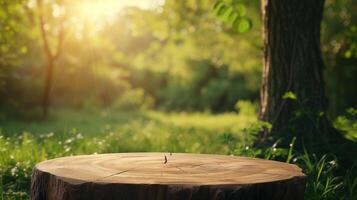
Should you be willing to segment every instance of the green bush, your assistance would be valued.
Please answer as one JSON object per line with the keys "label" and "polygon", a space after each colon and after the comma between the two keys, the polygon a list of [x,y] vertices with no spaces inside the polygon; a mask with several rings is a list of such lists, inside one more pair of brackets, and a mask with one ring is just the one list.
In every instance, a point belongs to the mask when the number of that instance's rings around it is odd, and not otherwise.
{"label": "green bush", "polygon": [[256,115],[258,110],[257,105],[249,101],[244,100],[240,100],[235,104],[235,108],[239,114],[244,115],[250,116],[252,115]]}
{"label": "green bush", "polygon": [[352,140],[357,141],[357,109],[351,108],[349,110],[348,108],[346,115],[338,116],[334,123],[335,127],[342,131],[344,131],[343,132],[347,138]]}
{"label": "green bush", "polygon": [[112,107],[114,110],[129,111],[134,111],[145,110],[153,108],[154,104],[154,100],[151,96],[147,95],[143,89],[134,89],[130,90],[127,90],[123,95],[118,97],[113,103]]}

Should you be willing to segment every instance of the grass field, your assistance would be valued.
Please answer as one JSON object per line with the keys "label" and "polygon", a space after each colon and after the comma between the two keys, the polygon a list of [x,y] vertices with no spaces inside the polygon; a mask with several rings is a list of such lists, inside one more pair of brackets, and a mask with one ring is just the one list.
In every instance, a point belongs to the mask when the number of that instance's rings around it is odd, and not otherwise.
{"label": "grass field", "polygon": [[249,145],[258,126],[254,125],[257,121],[254,112],[230,113],[215,115],[207,113],[166,113],[154,111],[132,112],[112,112],[106,111],[90,112],[67,110],[54,111],[50,119],[46,122],[36,121],[31,122],[17,121],[6,121],[0,122],[1,131],[0,138],[0,199],[28,199],[32,166],[40,161],[57,157],[70,155],[119,152],[156,151],[185,152],[254,156],[296,163],[300,165],[308,176],[308,180],[306,192],[306,199],[357,199],[357,179],[353,172],[355,166],[341,172],[338,166],[337,159],[331,155],[319,158],[315,157],[307,152],[300,154],[294,151],[293,147],[281,148],[275,146],[265,149],[253,149]]}

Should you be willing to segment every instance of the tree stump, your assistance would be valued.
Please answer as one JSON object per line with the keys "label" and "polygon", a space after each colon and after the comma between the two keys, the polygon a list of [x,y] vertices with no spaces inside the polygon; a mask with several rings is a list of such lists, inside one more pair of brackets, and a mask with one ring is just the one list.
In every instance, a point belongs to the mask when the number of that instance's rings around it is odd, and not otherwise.
{"label": "tree stump", "polygon": [[34,167],[31,188],[31,200],[73,200],[77,199],[90,200],[190,200],[303,200],[305,184],[305,177],[300,168],[291,164],[253,158],[216,155],[172,153],[121,153],[117,154],[90,155],[66,157],[41,162]]}

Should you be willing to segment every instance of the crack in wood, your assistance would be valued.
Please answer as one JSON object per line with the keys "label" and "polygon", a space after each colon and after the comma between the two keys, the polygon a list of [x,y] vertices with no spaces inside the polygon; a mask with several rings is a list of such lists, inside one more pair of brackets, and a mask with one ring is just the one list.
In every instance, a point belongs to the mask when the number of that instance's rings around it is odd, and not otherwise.
{"label": "crack in wood", "polygon": [[193,168],[198,167],[202,167],[202,166],[207,164],[203,163],[201,164],[193,165],[189,166]]}
{"label": "crack in wood", "polygon": [[96,181],[98,181],[108,178],[121,174],[125,173],[131,170],[134,170],[132,169],[126,169],[128,170],[124,170],[110,175],[97,179]]}
{"label": "crack in wood", "polygon": [[186,173],[184,170],[179,167],[175,166],[173,166],[181,171],[181,172]]}

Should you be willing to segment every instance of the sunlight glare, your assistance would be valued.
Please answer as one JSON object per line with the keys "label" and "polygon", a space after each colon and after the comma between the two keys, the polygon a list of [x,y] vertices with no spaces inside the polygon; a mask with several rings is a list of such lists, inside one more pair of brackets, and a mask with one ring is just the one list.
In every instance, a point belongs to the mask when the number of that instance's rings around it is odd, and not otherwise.
{"label": "sunlight glare", "polygon": [[78,17],[85,21],[93,22],[97,24],[100,24],[108,22],[112,22],[118,15],[121,10],[126,7],[137,7],[143,9],[149,9],[154,7],[162,3],[162,0],[83,0],[78,2],[75,6],[75,10],[77,13]]}

